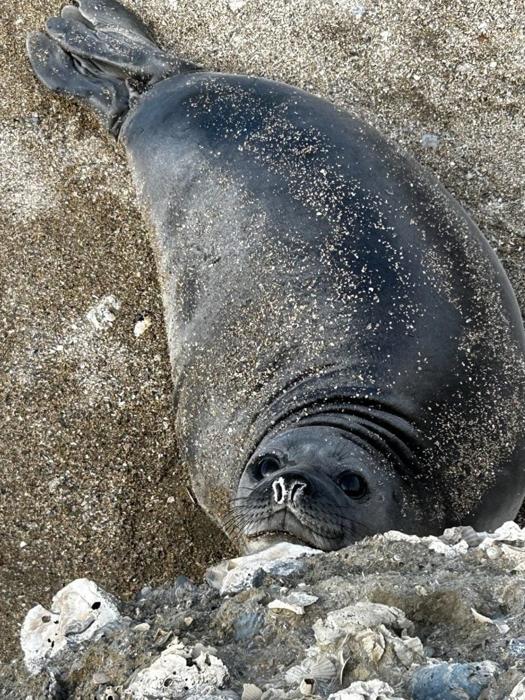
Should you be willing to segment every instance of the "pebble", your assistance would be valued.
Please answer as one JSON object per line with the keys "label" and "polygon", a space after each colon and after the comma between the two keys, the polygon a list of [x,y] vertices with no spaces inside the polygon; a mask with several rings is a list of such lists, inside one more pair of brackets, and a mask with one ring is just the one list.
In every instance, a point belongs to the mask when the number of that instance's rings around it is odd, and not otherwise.
{"label": "pebble", "polygon": [[86,314],[86,318],[91,325],[97,330],[105,330],[112,325],[116,318],[115,312],[121,308],[121,303],[112,293],[101,298],[97,304],[90,308]]}
{"label": "pebble", "polygon": [[440,140],[438,135],[430,133],[424,133],[421,138],[421,144],[423,148],[428,149],[432,149],[434,150],[438,148]]}
{"label": "pebble", "polygon": [[260,700],[263,694],[262,690],[254,684],[248,683],[243,684],[243,689],[241,697],[241,700]]}
{"label": "pebble", "polygon": [[109,683],[111,679],[110,679],[108,675],[102,672],[97,672],[93,674],[92,680],[95,685],[104,685]]}
{"label": "pebble", "polygon": [[229,0],[228,5],[231,11],[235,13],[239,11],[241,9],[246,5],[247,0]]}
{"label": "pebble", "polygon": [[136,625],[133,627],[133,631],[138,632],[145,632],[149,630],[150,629],[150,625],[148,623],[144,622]]}

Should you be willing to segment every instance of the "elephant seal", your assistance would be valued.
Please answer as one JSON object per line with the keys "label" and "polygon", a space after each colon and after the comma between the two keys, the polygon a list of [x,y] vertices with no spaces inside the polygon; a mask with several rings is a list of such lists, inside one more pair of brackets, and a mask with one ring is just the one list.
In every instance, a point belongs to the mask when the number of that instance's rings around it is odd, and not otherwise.
{"label": "elephant seal", "polygon": [[51,89],[75,96],[93,107],[126,149],[139,196],[154,230],[153,240],[160,277],[175,390],[177,440],[198,501],[219,524],[249,549],[287,538],[326,550],[340,548],[366,535],[393,529],[416,534],[440,533],[445,527],[463,524],[489,530],[517,514],[525,490],[525,337],[520,311],[508,279],[492,248],[463,209],[424,168],[402,155],[374,129],[326,101],[289,85],[256,77],[205,72],[161,51],[142,22],[114,0],[82,0],[47,22],[46,31],[29,36],[28,49],[34,72]]}

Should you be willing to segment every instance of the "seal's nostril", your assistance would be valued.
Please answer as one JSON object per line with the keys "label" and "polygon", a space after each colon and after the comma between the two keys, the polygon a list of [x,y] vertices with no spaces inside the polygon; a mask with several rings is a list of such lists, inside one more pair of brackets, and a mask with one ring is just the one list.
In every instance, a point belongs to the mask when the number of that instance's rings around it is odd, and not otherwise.
{"label": "seal's nostril", "polygon": [[272,486],[273,493],[274,495],[274,499],[277,504],[281,504],[285,502],[287,497],[287,490],[285,480],[281,477],[273,481]]}
{"label": "seal's nostril", "polygon": [[292,502],[296,502],[300,497],[302,495],[306,494],[309,485],[305,482],[300,480],[294,480],[289,487],[289,500]]}
{"label": "seal's nostril", "polygon": [[272,488],[275,502],[280,505],[287,502],[296,503],[302,495],[306,493],[308,488],[307,482],[295,478],[289,479],[282,476],[272,482]]}

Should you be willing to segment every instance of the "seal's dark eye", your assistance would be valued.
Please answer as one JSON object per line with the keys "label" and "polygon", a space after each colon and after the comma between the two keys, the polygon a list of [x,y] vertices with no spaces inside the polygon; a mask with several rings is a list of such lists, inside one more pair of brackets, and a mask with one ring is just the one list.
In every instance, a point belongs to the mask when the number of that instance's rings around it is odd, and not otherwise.
{"label": "seal's dark eye", "polygon": [[261,457],[256,466],[256,471],[259,477],[260,478],[264,478],[277,471],[282,467],[277,457],[270,455],[265,456]]}
{"label": "seal's dark eye", "polygon": [[367,492],[367,485],[364,479],[359,475],[355,473],[347,472],[338,479],[338,484],[345,494],[352,498],[357,499],[363,497]]}

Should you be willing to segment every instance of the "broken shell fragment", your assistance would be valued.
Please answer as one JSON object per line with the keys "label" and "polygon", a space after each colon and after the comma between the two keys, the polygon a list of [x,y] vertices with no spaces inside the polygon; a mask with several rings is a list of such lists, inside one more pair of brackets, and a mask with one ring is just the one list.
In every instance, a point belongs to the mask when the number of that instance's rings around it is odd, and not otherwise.
{"label": "broken shell fragment", "polygon": [[268,604],[268,608],[274,610],[287,610],[299,615],[303,615],[305,607],[310,606],[318,600],[317,596],[310,595],[302,592],[293,591],[282,598],[273,600]]}
{"label": "broken shell fragment", "polygon": [[311,678],[306,678],[301,681],[299,687],[300,694],[304,696],[309,696],[313,695],[316,684],[315,680]]}

